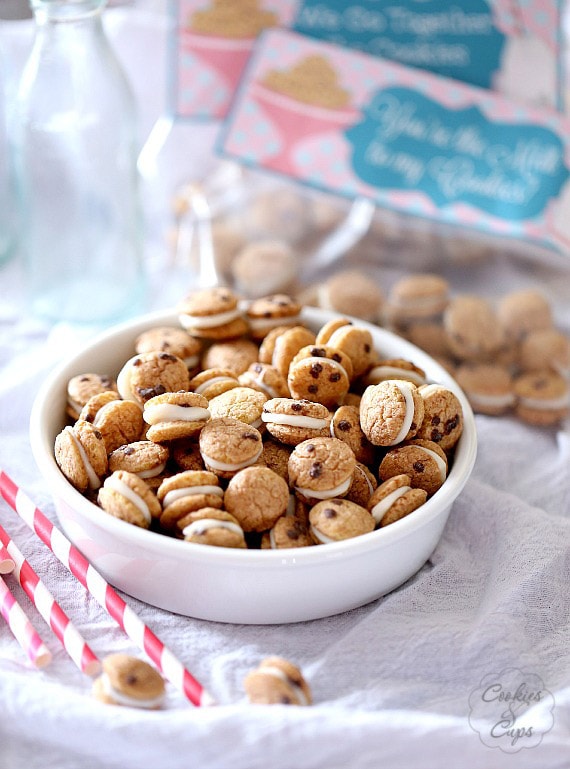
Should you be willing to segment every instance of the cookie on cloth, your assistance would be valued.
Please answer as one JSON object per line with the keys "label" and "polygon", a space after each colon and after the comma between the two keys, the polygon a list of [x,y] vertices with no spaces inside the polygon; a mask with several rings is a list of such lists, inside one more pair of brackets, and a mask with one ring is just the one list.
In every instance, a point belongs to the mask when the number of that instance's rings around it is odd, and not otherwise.
{"label": "cookie on cloth", "polygon": [[401,278],[391,287],[385,309],[385,320],[388,325],[403,329],[412,322],[432,320],[441,316],[448,304],[450,288],[448,281],[440,275],[425,272],[409,274]]}
{"label": "cookie on cloth", "polygon": [[250,235],[257,239],[269,234],[289,242],[294,243],[306,234],[310,225],[310,207],[306,195],[302,195],[295,189],[285,187],[282,183],[277,186],[258,192],[253,198],[247,209],[245,218]]}
{"label": "cookie on cloth", "polygon": [[384,301],[384,294],[382,288],[363,272],[353,269],[338,271],[318,287],[318,304],[324,309],[331,310],[343,315],[351,316],[372,322],[376,322],[381,318]]}
{"label": "cookie on cloth", "polygon": [[411,382],[419,387],[421,385],[426,383],[426,376],[425,371],[411,361],[400,358],[394,359],[383,359],[376,362],[367,372],[364,378],[365,385],[375,384],[392,379],[400,379]]}
{"label": "cookie on cloth", "polygon": [[258,297],[277,292],[285,292],[294,288],[296,281],[298,269],[298,256],[288,243],[274,238],[267,238],[252,241],[246,244],[235,256],[231,266],[231,271],[235,287],[243,295],[249,297]]}
{"label": "cookie on cloth", "polygon": [[330,433],[330,422],[331,416],[327,406],[305,399],[298,400],[290,398],[274,398],[265,402],[261,417],[269,433],[279,442],[294,446],[309,438],[316,437],[327,437]]}
{"label": "cookie on cloth", "polygon": [[312,501],[344,496],[349,490],[356,464],[356,460],[353,452],[346,443],[335,438],[329,437],[316,438],[303,441],[294,448],[289,458],[288,466],[290,483],[296,493],[306,500]]}
{"label": "cookie on cloth", "polygon": [[153,491],[149,488],[148,484],[137,475],[123,470],[114,472],[104,480],[103,486],[99,489],[97,499],[98,504],[105,512],[130,524],[146,529],[150,527],[153,519],[157,519],[161,512],[161,505]]}
{"label": "cookie on cloth", "polygon": [[264,393],[268,399],[283,397],[290,398],[290,393],[286,378],[271,365],[258,362],[250,364],[249,368],[238,377],[239,383],[243,386],[250,387]]}
{"label": "cookie on cloth", "polygon": [[410,441],[387,452],[380,464],[378,472],[381,481],[385,481],[394,476],[404,474],[409,476],[411,487],[425,490],[428,496],[433,495],[443,484],[447,477],[448,463],[447,456],[441,447],[433,441],[419,439]]}
{"label": "cookie on cloth", "polygon": [[352,482],[346,496],[347,499],[360,505],[366,507],[370,498],[378,486],[378,481],[367,465],[357,461],[353,476]]}
{"label": "cookie on cloth", "polygon": [[504,330],[490,302],[479,296],[468,294],[463,294],[455,297],[450,301],[444,313],[443,322],[451,353],[457,358],[463,361],[482,361],[489,360],[505,346],[506,339]]}
{"label": "cookie on cloth", "polygon": [[431,440],[439,444],[445,452],[451,451],[456,444],[462,434],[464,422],[462,406],[456,394],[448,388],[440,384],[432,384],[419,386],[419,392],[424,404],[424,417],[415,437],[419,439]]}
{"label": "cookie on cloth", "polygon": [[294,515],[283,514],[275,523],[272,528],[263,533],[261,541],[261,549],[279,549],[305,547],[315,545],[311,536],[308,524],[308,520]]}
{"label": "cookie on cloth", "polygon": [[131,400],[139,404],[142,408],[147,400],[163,393],[189,389],[190,378],[186,365],[180,358],[167,352],[152,351],[135,355],[124,364],[117,377],[117,385],[119,393],[124,400]]}
{"label": "cookie on cloth", "polygon": [[73,377],[68,381],[67,388],[67,399],[66,414],[74,421],[78,420],[81,411],[89,399],[94,395],[105,392],[117,392],[117,386],[115,381],[109,375],[87,372]]}
{"label": "cookie on cloth", "polygon": [[367,387],[362,396],[360,407],[360,418],[362,430],[373,445],[378,446],[393,446],[413,437],[420,427],[424,416],[424,404],[417,387],[413,383],[403,380],[386,380],[376,385],[371,385]]}
{"label": "cookie on cloth", "polygon": [[233,417],[260,430],[263,424],[261,418],[262,413],[267,397],[264,393],[249,387],[237,386],[213,398],[208,402],[212,418]]}
{"label": "cookie on cloth", "polygon": [[184,519],[184,524],[182,530],[182,535],[185,541],[206,545],[221,547],[238,548],[242,549],[247,547],[244,532],[236,518],[224,510],[213,507],[205,507],[189,513]]}
{"label": "cookie on cloth", "polygon": [[109,455],[109,471],[125,470],[148,482],[161,478],[165,470],[169,456],[169,451],[168,447],[149,440],[141,440],[120,446]]}
{"label": "cookie on cloth", "polygon": [[570,337],[554,328],[549,328],[529,332],[520,344],[518,363],[522,371],[527,372],[548,369],[566,378],[570,378]]}
{"label": "cookie on cloth", "polygon": [[105,703],[147,709],[157,709],[161,707],[165,698],[165,681],[157,670],[145,661],[122,653],[117,653],[106,656],[102,663],[103,673],[94,681],[92,690],[95,698]]}
{"label": "cookie on cloth", "polygon": [[264,296],[250,302],[246,310],[245,315],[250,331],[251,338],[260,341],[274,328],[299,325],[301,321],[300,315],[302,307],[301,303],[285,293]]}
{"label": "cookie on cloth", "polygon": [[146,438],[152,442],[161,443],[189,437],[196,435],[211,418],[208,400],[203,396],[192,392],[183,391],[166,393],[153,397],[145,402],[143,412],[143,419],[149,426],[146,433]]}
{"label": "cookie on cloth", "polygon": [[351,320],[341,317],[329,321],[323,325],[317,334],[315,344],[329,346],[337,349],[347,355],[351,361],[352,367],[352,378],[357,378],[370,368],[377,356],[370,331],[362,326],[355,324]]}
{"label": "cookie on cloth", "polygon": [[[260,347],[259,360],[270,364],[278,370],[283,377],[287,378],[289,371],[289,367],[293,359],[301,349],[315,343],[315,334],[304,326],[294,326],[283,330],[279,327],[265,337]],[[277,332],[275,338],[271,338],[274,332]]]}
{"label": "cookie on cloth", "polygon": [[234,372],[229,369],[212,368],[203,370],[190,379],[189,384],[187,389],[204,397],[209,400],[214,397],[234,387],[239,386],[239,382]]}
{"label": "cookie on cloth", "polygon": [[502,364],[492,363],[465,363],[458,367],[455,373],[456,380],[464,392],[473,410],[479,413],[490,415],[501,415],[514,406],[515,398],[513,387],[513,379],[510,369]]}
{"label": "cookie on cloth", "polygon": [[412,488],[410,475],[401,474],[392,477],[380,484],[368,501],[367,506],[378,526],[383,527],[404,517],[422,505],[427,500],[427,493],[424,489]]}
{"label": "cookie on cloth", "polygon": [[499,322],[509,339],[519,341],[532,331],[543,330],[553,327],[553,315],[550,303],[542,293],[535,289],[524,289],[510,292],[502,297],[497,304],[496,312]]}
{"label": "cookie on cloth", "polygon": [[205,351],[202,356],[201,363],[202,369],[222,369],[231,371],[236,377],[248,369],[251,364],[257,361],[258,355],[258,346],[252,341],[244,337],[239,338],[226,341],[212,343]]}
{"label": "cookie on cloth", "polygon": [[293,358],[289,367],[287,381],[291,395],[295,400],[308,399],[324,405],[330,408],[340,404],[349,390],[352,374],[352,365],[350,359],[347,355],[333,347],[310,345],[301,349]]}
{"label": "cookie on cloth", "polygon": [[374,448],[362,430],[360,423],[360,410],[359,406],[349,405],[342,405],[337,408],[332,415],[330,423],[330,435],[345,442],[353,451],[357,460],[365,464],[371,463],[374,457]]}
{"label": "cookie on cloth", "polygon": [[261,662],[257,669],[249,673],[244,680],[244,686],[249,702],[253,704],[269,705],[276,704],[308,706],[312,704],[312,696],[311,691],[300,670],[295,664],[281,657],[273,656],[265,659]]}
{"label": "cookie on cloth", "polygon": [[247,325],[240,310],[238,297],[231,289],[224,287],[215,287],[195,291],[185,298],[178,306],[178,315],[180,323],[191,335],[203,339],[215,340],[232,339],[244,335],[247,331]]}
{"label": "cookie on cloth", "polygon": [[262,454],[263,446],[261,433],[255,428],[233,417],[212,418],[201,431],[199,439],[200,450],[206,469],[215,473],[221,478],[232,478],[237,472],[258,462]]}
{"label": "cookie on cloth", "polygon": [[135,340],[135,350],[137,354],[156,351],[171,353],[182,360],[190,371],[194,371],[199,366],[202,347],[202,343],[182,328],[166,326],[157,326],[141,333]]}
{"label": "cookie on cloth", "polygon": [[406,338],[416,346],[420,348],[436,359],[444,359],[449,358],[451,353],[448,342],[448,338],[443,325],[442,321],[428,321],[424,322],[415,322],[411,324],[406,328],[405,333]]}
{"label": "cookie on cloth", "polygon": [[107,451],[103,437],[99,430],[89,422],[82,420],[77,420],[73,426],[67,426],[55,437],[55,459],[60,469],[69,482],[79,491],[83,493],[96,490],[100,487],[102,479],[106,474],[108,467]]}
{"label": "cookie on cloth", "polygon": [[310,532],[316,544],[327,544],[348,539],[368,533],[374,530],[375,526],[374,518],[366,508],[346,499],[333,498],[319,502],[312,507],[309,514]]}
{"label": "cookie on cloth", "polygon": [[570,412],[570,393],[568,380],[558,374],[547,370],[542,371],[522,374],[514,380],[513,388],[516,399],[515,412],[518,417],[528,424],[539,426],[553,426],[568,416]]}
{"label": "cookie on cloth", "polygon": [[225,491],[224,502],[225,509],[235,517],[246,532],[261,532],[271,528],[280,516],[284,515],[289,503],[289,487],[284,479],[268,467],[262,466],[243,468],[231,478]]}
{"label": "cookie on cloth", "polygon": [[103,438],[108,454],[121,445],[138,440],[143,432],[144,423],[140,407],[132,401],[123,401],[115,391],[107,391],[92,396],[81,410],[80,419],[90,422],[98,429]]}
{"label": "cookie on cloth", "polygon": [[208,471],[181,471],[163,480],[157,490],[157,497],[162,507],[160,518],[160,524],[163,529],[180,534],[180,521],[184,525],[183,521],[188,514],[202,508],[222,508],[224,492],[219,484],[219,480],[216,474]]}

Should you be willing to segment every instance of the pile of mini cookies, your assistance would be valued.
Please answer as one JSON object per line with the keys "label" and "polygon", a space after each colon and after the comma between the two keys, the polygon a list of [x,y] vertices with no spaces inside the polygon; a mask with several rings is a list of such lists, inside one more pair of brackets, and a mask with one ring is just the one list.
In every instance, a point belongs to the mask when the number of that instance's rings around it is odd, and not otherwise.
{"label": "pile of mini cookies", "polygon": [[286,294],[270,295],[244,303],[231,288],[218,287],[193,292],[179,304],[177,326],[149,328],[134,341],[133,354],[117,372],[86,372],[73,377],[67,385],[67,424],[55,438],[56,463],[70,483],[104,512],[137,526],[194,543],[235,548],[277,549],[324,545],[369,533],[393,523],[418,509],[445,483],[465,420],[458,395],[444,385],[427,381],[425,372],[409,359],[383,359],[367,326],[337,315],[315,332],[303,322],[302,305]]}

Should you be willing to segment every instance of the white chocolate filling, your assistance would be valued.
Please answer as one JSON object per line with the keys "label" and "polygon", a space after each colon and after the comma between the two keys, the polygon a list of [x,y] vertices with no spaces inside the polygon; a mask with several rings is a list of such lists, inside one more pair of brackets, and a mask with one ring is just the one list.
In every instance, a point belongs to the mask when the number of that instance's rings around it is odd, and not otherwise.
{"label": "white chocolate filling", "polygon": [[135,474],[142,479],[153,478],[159,475],[164,471],[166,466],[166,461],[157,465],[156,467],[145,470],[140,471]]}
{"label": "white chocolate filling", "polygon": [[161,694],[156,697],[143,699],[133,697],[120,692],[117,688],[113,687],[107,674],[103,673],[101,677],[104,692],[116,702],[121,705],[128,706],[137,707],[145,709],[153,709],[159,707],[162,703],[164,699],[164,694]]}
{"label": "white chocolate filling", "polygon": [[255,331],[256,330],[268,328],[273,328],[282,325],[296,325],[299,323],[300,317],[298,313],[297,315],[277,318],[259,318],[247,317],[250,328]]}
{"label": "white chocolate filling", "polygon": [[285,514],[287,516],[294,517],[296,513],[296,498],[294,494],[290,494],[287,507]]}
{"label": "white chocolate filling", "polygon": [[308,706],[309,704],[308,700],[302,688],[289,678],[284,671],[274,666],[265,666],[257,669],[256,672],[276,678],[286,683],[293,691],[300,705],[304,706]]}
{"label": "white chocolate filling", "polygon": [[440,311],[442,305],[446,300],[445,296],[437,295],[435,296],[423,296],[407,298],[395,296],[390,298],[390,303],[394,308],[405,310],[409,309],[413,311],[415,310],[428,311],[426,310]]}
{"label": "white chocolate filling", "polygon": [[215,519],[206,518],[194,521],[184,528],[182,531],[183,536],[186,537],[192,536],[196,534],[198,535],[215,528],[228,530],[239,535],[243,534],[242,528],[238,525],[230,521]]}
{"label": "white chocolate filling", "polygon": [[404,397],[406,406],[404,419],[400,429],[395,439],[387,445],[395,445],[403,441],[410,430],[414,415],[414,402],[411,390],[407,383],[401,380],[389,380],[394,382]]}
{"label": "white chocolate filling", "polygon": [[259,375],[252,381],[271,398],[279,397],[279,395],[275,389],[263,381],[263,372]]}
{"label": "white chocolate filling", "polygon": [[139,356],[135,355],[124,364],[117,377],[117,389],[122,399],[136,402],[140,407],[140,404],[135,397],[132,388],[132,383],[133,363]]}
{"label": "white chocolate filling", "polygon": [[515,401],[515,397],[513,393],[509,392],[497,395],[493,395],[477,394],[473,392],[468,392],[468,397],[470,401],[475,408],[479,407],[484,408],[506,408],[512,405]]}
{"label": "white chocolate filling", "polygon": [[448,390],[443,385],[432,383],[433,384],[425,385],[418,390],[422,398],[426,398],[439,392],[445,392]]}
{"label": "white chocolate filling", "polygon": [[238,471],[255,463],[259,458],[263,450],[263,446],[261,446],[254,456],[240,463],[225,463],[214,459],[202,453],[202,457],[206,465],[214,470],[231,472]]}
{"label": "white chocolate filling", "polygon": [[185,328],[207,329],[212,328],[230,323],[241,315],[239,308],[211,315],[199,316],[183,313],[179,315],[180,324]]}
{"label": "white chocolate filling", "polygon": [[417,372],[396,366],[383,365],[372,368],[367,376],[367,381],[373,384],[376,384],[382,381],[402,378],[403,379],[412,381],[415,384],[421,385],[425,382],[425,378]]}
{"label": "white chocolate filling", "polygon": [[440,476],[442,482],[446,480],[447,469],[445,461],[434,451],[425,447],[421,446],[417,446],[415,447],[426,453],[434,459],[439,470]]}
{"label": "white chocolate filling", "polygon": [[87,454],[79,439],[71,426],[67,426],[65,430],[70,436],[79,453],[88,477],[89,487],[94,490],[98,489],[100,487],[101,483],[100,479],[90,462]]}
{"label": "white chocolate filling", "polygon": [[355,468],[355,472],[359,472],[362,475],[366,482],[368,486],[369,490],[369,497],[373,494],[375,489],[367,475],[362,468],[357,465]]}
{"label": "white chocolate filling", "polygon": [[162,501],[164,509],[165,508],[182,498],[191,496],[212,494],[223,497],[224,493],[221,487],[214,485],[196,485],[196,486],[176,488],[168,492],[167,493]]}
{"label": "white chocolate filling", "polygon": [[344,494],[350,487],[352,480],[352,475],[337,486],[329,490],[316,490],[300,487],[295,487],[297,492],[307,498],[320,499],[322,500],[332,498]]}
{"label": "white chocolate filling", "polygon": [[230,382],[234,384],[236,380],[233,378],[226,376],[216,376],[209,379],[201,384],[192,391],[197,394],[201,394],[207,390],[211,385],[223,382]]}
{"label": "white chocolate filling", "polygon": [[147,504],[141,496],[131,488],[121,479],[115,475],[111,475],[104,481],[104,488],[114,491],[129,500],[141,513],[148,525],[151,521],[151,513]]}
{"label": "white chocolate filling", "polygon": [[544,399],[540,399],[529,397],[519,397],[519,404],[525,407],[537,410],[551,410],[564,409],[570,405],[569,394],[567,393],[558,398]]}
{"label": "white chocolate filling", "polygon": [[175,421],[193,422],[194,421],[207,421],[210,417],[210,412],[208,409],[194,406],[186,407],[180,405],[163,403],[161,404],[145,405],[143,415],[144,421],[151,425],[155,425],[162,422]]}
{"label": "white chocolate filling", "polygon": [[310,529],[314,537],[322,544],[330,544],[338,541],[325,535],[313,525],[311,525]]}
{"label": "white chocolate filling", "polygon": [[293,427],[298,427],[310,429],[321,430],[327,426],[328,420],[324,419],[299,415],[294,415],[277,413],[263,412],[261,418],[264,422],[268,422]]}
{"label": "white chocolate filling", "polygon": [[382,499],[372,508],[371,513],[377,523],[380,523],[383,517],[390,508],[398,499],[411,490],[411,486],[403,486],[396,489],[387,495]]}

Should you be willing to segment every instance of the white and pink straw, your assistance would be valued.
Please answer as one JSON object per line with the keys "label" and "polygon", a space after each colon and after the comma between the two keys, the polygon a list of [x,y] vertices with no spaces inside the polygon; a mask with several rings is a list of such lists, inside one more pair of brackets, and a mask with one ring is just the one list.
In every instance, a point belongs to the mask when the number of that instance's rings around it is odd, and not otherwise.
{"label": "white and pink straw", "polygon": [[11,593],[3,578],[0,576],[0,612],[12,633],[32,663],[37,667],[43,667],[51,661],[52,657],[51,653],[29,620],[21,607]]}
{"label": "white and pink straw", "polygon": [[197,706],[204,706],[214,704],[212,697],[163,643],[142,621],[96,570],[83,555],[35,505],[31,499],[8,477],[4,471],[0,471],[0,494],[12,508],[70,572],[87,590],[117,623],[126,634],[151,660],[166,679],[180,690],[190,702]]}

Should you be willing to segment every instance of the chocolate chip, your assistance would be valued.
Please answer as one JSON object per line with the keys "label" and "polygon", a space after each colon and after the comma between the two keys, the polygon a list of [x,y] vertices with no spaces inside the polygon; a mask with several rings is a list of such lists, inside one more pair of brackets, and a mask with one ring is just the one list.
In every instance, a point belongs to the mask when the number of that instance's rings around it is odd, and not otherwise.
{"label": "chocolate chip", "polygon": [[445,434],[448,435],[454,430],[455,430],[459,423],[459,415],[457,414],[452,418],[445,422]]}
{"label": "chocolate chip", "polygon": [[132,363],[133,366],[138,366],[142,365],[143,361],[139,358],[135,358]]}
{"label": "chocolate chip", "polygon": [[311,366],[310,371],[311,377],[316,378],[318,378],[323,369],[323,368],[322,364],[318,363],[313,363]]}
{"label": "chocolate chip", "polygon": [[254,363],[253,370],[257,373],[258,373],[262,372],[263,368],[261,364],[257,363],[255,365]]}
{"label": "chocolate chip", "polygon": [[341,376],[342,375],[338,372],[334,372],[330,374],[329,379],[330,382],[337,382],[340,380]]}
{"label": "chocolate chip", "polygon": [[324,516],[329,519],[334,518],[337,516],[337,512],[334,510],[330,508],[326,508],[323,512]]}
{"label": "chocolate chip", "polygon": [[338,499],[331,499],[333,500],[329,500],[329,504],[333,504],[337,506],[341,506],[342,505],[342,501]]}
{"label": "chocolate chip", "polygon": [[417,462],[413,463],[413,468],[416,472],[421,473],[425,470],[425,466],[423,462],[419,461],[415,461]]}
{"label": "chocolate chip", "polygon": [[307,387],[309,393],[310,392],[312,394],[316,394],[318,391],[318,385],[314,384],[311,385]]}
{"label": "chocolate chip", "polygon": [[441,421],[439,416],[435,415],[431,418],[431,424],[434,425],[438,425],[440,422]]}
{"label": "chocolate chip", "polygon": [[340,363],[342,359],[340,355],[338,353],[334,353],[331,357],[335,362],[339,362]]}
{"label": "chocolate chip", "polygon": [[309,471],[309,476],[314,479],[319,478],[322,474],[322,463],[317,461],[313,463]]}
{"label": "chocolate chip", "polygon": [[86,375],[84,376],[82,376],[79,381],[81,382],[85,382],[90,381],[90,377]]}
{"label": "chocolate chip", "polygon": [[137,391],[140,396],[142,400],[146,401],[153,397],[166,393],[166,389],[161,383],[152,388],[137,388]]}
{"label": "chocolate chip", "polygon": [[287,537],[292,540],[294,541],[298,540],[300,536],[300,532],[298,530],[294,529],[288,529],[286,532]]}
{"label": "chocolate chip", "polygon": [[370,353],[371,349],[370,343],[369,345],[367,342],[364,346],[364,350],[367,354]]}
{"label": "chocolate chip", "polygon": [[135,449],[130,446],[126,445],[122,447],[121,446],[121,450],[124,455],[129,456],[135,453]]}
{"label": "chocolate chip", "polygon": [[350,431],[352,427],[351,423],[346,420],[340,420],[337,426],[340,431],[346,432]]}
{"label": "chocolate chip", "polygon": [[284,695],[280,697],[280,703],[283,704],[291,704],[292,702],[291,698],[285,695]]}
{"label": "chocolate chip", "polygon": [[291,410],[297,412],[302,410],[303,409],[303,405],[300,403],[296,402],[291,404]]}
{"label": "chocolate chip", "polygon": [[96,438],[98,439],[102,439],[103,436],[102,436],[101,432],[95,429],[94,431],[93,431]]}
{"label": "chocolate chip", "polygon": [[310,352],[312,357],[326,357],[326,351],[322,348],[313,347]]}
{"label": "chocolate chip", "polygon": [[161,349],[163,352],[171,347],[171,344],[166,340],[165,340],[162,342]]}
{"label": "chocolate chip", "polygon": [[109,386],[111,383],[111,379],[107,376],[103,375],[100,377],[100,381],[103,386]]}
{"label": "chocolate chip", "polygon": [[311,453],[315,451],[315,446],[312,444],[307,444],[305,448],[308,453]]}
{"label": "chocolate chip", "polygon": [[159,359],[169,361],[176,361],[177,357],[169,353],[162,353],[159,355]]}
{"label": "chocolate chip", "polygon": [[136,675],[131,673],[132,674],[128,674],[125,678],[125,683],[129,685],[133,685],[137,683],[138,679]]}
{"label": "chocolate chip", "polygon": [[430,438],[433,442],[438,443],[442,440],[443,436],[441,432],[436,429],[433,429],[430,435]]}
{"label": "chocolate chip", "polygon": [[259,434],[248,432],[244,432],[246,433],[242,433],[241,437],[244,439],[254,440],[257,441],[259,436],[257,435]]}

